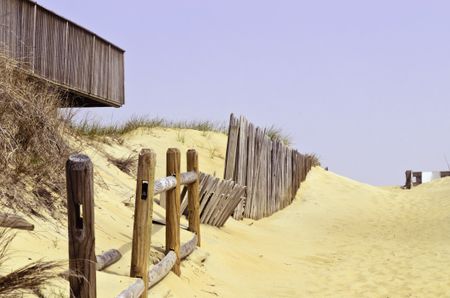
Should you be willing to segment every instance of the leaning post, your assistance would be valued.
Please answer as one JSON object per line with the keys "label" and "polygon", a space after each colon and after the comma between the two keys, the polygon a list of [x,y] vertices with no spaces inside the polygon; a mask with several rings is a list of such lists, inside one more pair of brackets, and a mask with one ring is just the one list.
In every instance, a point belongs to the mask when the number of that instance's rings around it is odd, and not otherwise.
{"label": "leaning post", "polygon": [[132,247],[130,274],[131,277],[141,278],[144,282],[144,291],[140,297],[147,297],[148,283],[148,260],[150,253],[152,222],[154,184],[156,159],[156,155],[151,149],[142,149],[139,155],[137,177],[134,220]]}
{"label": "leaning post", "polygon": [[188,185],[188,219],[189,225],[188,230],[191,231],[197,235],[197,246],[201,247],[200,246],[201,242],[200,235],[200,225],[199,202],[199,176],[198,155],[197,151],[193,149],[187,151],[187,172],[194,171],[197,175],[197,179],[192,183]]}
{"label": "leaning post", "polygon": [[172,269],[175,274],[179,275],[181,274],[180,267],[180,256],[179,252],[180,248],[180,176],[180,151],[174,147],[167,150],[167,176],[172,176],[176,177],[176,187],[166,192],[166,254],[170,251],[174,251],[176,255],[176,262]]}
{"label": "leaning post", "polygon": [[96,266],[95,243],[94,206],[93,173],[93,165],[89,157],[85,155],[78,154],[70,156],[66,163],[67,208],[68,210],[68,227],[69,249],[69,269],[71,274],[69,275],[70,291],[70,297],[83,298],[96,298]]}

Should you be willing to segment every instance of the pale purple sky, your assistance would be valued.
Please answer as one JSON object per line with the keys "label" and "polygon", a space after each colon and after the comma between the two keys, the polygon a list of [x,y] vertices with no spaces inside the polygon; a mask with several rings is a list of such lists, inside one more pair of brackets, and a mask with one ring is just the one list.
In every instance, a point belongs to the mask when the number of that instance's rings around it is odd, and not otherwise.
{"label": "pale purple sky", "polygon": [[121,109],[106,108],[89,110],[106,121],[122,121],[133,115],[159,116],[175,120],[204,120],[227,121],[230,113],[243,114],[259,126],[277,125],[291,136],[300,152],[317,152],[325,166],[342,175],[375,185],[391,185],[404,183],[405,169],[428,170],[443,170],[447,168],[444,156],[450,157],[450,1],[302,1],[296,0],[278,1],[244,0],[210,1],[169,1],[43,0],[39,3],[97,33],[126,50],[126,105]]}

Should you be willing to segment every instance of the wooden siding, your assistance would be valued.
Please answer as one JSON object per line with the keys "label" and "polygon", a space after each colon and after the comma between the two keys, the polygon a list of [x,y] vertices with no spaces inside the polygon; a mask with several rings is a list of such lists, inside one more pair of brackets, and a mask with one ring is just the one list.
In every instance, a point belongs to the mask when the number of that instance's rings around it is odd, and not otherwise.
{"label": "wooden siding", "polygon": [[79,105],[98,106],[114,106],[118,107],[124,104],[124,51],[93,33],[66,19],[61,17],[33,2],[26,0],[0,0],[0,47],[6,54],[23,63],[23,67],[37,77],[55,84],[67,90],[76,97]]}

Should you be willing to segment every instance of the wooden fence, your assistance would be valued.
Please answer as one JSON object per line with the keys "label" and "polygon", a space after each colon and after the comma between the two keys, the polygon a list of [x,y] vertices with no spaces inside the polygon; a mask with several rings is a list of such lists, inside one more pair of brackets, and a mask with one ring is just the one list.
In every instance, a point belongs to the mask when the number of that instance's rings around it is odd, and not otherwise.
{"label": "wooden fence", "polygon": [[114,106],[118,107],[124,104],[124,51],[101,37],[31,1],[25,0],[0,0],[0,49],[13,58],[23,63],[23,67],[35,77],[48,81],[69,91],[73,99],[80,101],[79,105],[96,106]]}
{"label": "wooden fence", "polygon": [[235,209],[234,215],[236,219],[248,218],[257,219],[268,216],[290,204],[294,198],[302,182],[311,168],[313,161],[311,156],[302,154],[285,145],[281,140],[271,140],[267,135],[265,129],[259,128],[250,123],[243,117],[238,118],[231,114],[230,121],[224,178],[233,180],[246,187],[245,199]]}
{"label": "wooden fence", "polygon": [[[199,184],[198,156],[196,150],[188,150],[187,155],[187,173],[180,173],[180,153],[178,149],[171,148],[167,152],[167,176],[155,181],[155,172],[156,156],[154,152],[148,149],[143,149],[139,154],[136,192],[130,276],[136,278],[135,282],[116,297],[147,297],[147,289],[154,285],[171,271],[180,276],[180,261],[191,253],[200,243]],[[72,155],[66,163],[68,213],[69,247],[69,268],[70,296],[87,298],[96,297],[96,270],[101,270],[112,264],[122,257],[120,252],[114,249],[110,250],[99,256],[95,256],[95,238],[93,164],[86,155]],[[150,251],[153,204],[154,195],[166,192],[167,205],[166,210],[166,253],[164,258],[157,264],[149,268],[148,263]],[[188,194],[189,225],[187,229],[193,233],[193,239],[180,246],[180,189],[181,185],[186,185]]]}

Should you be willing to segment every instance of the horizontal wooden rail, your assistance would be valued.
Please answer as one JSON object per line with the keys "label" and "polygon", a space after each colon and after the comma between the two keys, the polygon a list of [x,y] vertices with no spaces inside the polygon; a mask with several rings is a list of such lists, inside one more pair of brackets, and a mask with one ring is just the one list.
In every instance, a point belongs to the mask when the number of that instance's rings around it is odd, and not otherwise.
{"label": "horizontal wooden rail", "polygon": [[[162,178],[155,180],[154,187],[154,195],[160,194],[167,191],[175,188],[176,186],[176,178],[173,176],[170,176]],[[188,185],[195,182],[196,181],[198,176],[196,172],[194,171],[190,172],[181,173],[180,176],[180,181],[181,185]]]}
{"label": "horizontal wooden rail", "polygon": [[[161,261],[157,264],[151,267],[149,271],[148,276],[149,289],[155,285],[160,281],[166,276],[167,276],[173,267],[176,263],[177,257],[175,251],[169,251]],[[130,298],[139,297],[144,291],[144,283],[142,279],[136,279],[136,281],[126,289],[119,294],[116,298]],[[198,241],[198,237],[194,234],[192,239],[181,246],[180,251],[180,258],[183,259],[190,255],[195,249]]]}
{"label": "horizontal wooden rail", "polygon": [[111,249],[101,254],[96,256],[96,262],[97,260],[96,267],[97,271],[100,271],[104,269],[117,262],[122,256],[120,252],[116,249]]}

